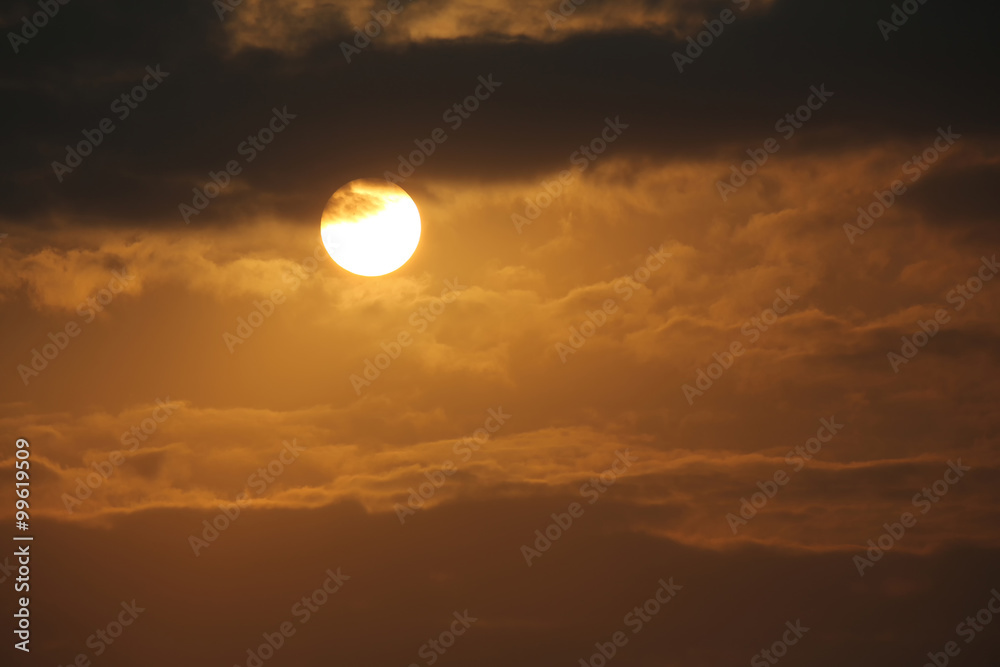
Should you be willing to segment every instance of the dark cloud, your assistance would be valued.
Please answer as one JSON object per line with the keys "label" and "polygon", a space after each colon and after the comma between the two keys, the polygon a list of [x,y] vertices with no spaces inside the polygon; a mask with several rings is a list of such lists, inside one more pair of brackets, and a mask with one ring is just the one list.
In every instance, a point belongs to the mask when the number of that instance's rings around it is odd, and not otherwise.
{"label": "dark cloud", "polygon": [[[457,664],[540,666],[577,663],[618,630],[626,630],[629,641],[613,661],[621,665],[742,665],[782,636],[787,621],[809,628],[785,658],[798,664],[880,666],[891,658],[921,665],[928,651],[940,651],[946,641],[959,640],[964,663],[983,664],[999,650],[998,636],[990,626],[968,646],[954,634],[956,624],[983,608],[995,586],[996,551],[961,547],[920,557],[892,551],[860,578],[847,551],[801,552],[755,547],[710,552],[622,528],[620,507],[595,505],[528,568],[519,550],[551,512],[572,500],[564,497],[542,502],[470,502],[427,511],[403,527],[393,515],[368,514],[349,504],[312,511],[254,511],[241,516],[196,558],[187,538],[214,514],[160,509],[114,520],[102,527],[43,522],[39,525],[32,587],[33,661],[67,665],[81,651],[93,656],[86,639],[115,618],[122,602],[133,601],[145,610],[97,660],[103,665],[245,664],[247,647],[256,647],[285,620],[292,620],[297,630],[273,659],[274,664],[320,665],[423,664],[417,650],[448,627],[454,611],[478,618],[442,659]],[[662,578],[684,587],[636,634],[623,624],[624,615],[654,595]],[[351,578],[304,624],[290,611],[296,602],[313,591],[338,567]]]}
{"label": "dark cloud", "polygon": [[[862,2],[784,2],[741,16],[681,75],[670,56],[686,43],[672,36],[613,31],[575,35],[558,42],[473,38],[371,46],[347,65],[338,45],[350,30],[333,30],[303,51],[229,48],[223,26],[207,3],[160,3],[140,8],[109,2],[69,6],[4,68],[4,84],[19,100],[3,129],[5,146],[3,217],[37,223],[71,217],[90,224],[183,224],[176,206],[193,198],[191,190],[232,159],[242,160],[237,146],[267,123],[273,107],[285,107],[298,118],[242,172],[228,194],[195,219],[202,225],[244,217],[249,212],[273,211],[295,219],[314,220],[333,189],[354,178],[381,175],[439,126],[450,135],[408,183],[417,187],[429,177],[500,179],[563,168],[574,148],[598,135],[605,117],[619,116],[631,127],[612,151],[666,161],[701,156],[736,158],[775,134],[773,122],[805,101],[811,85],[826,84],[836,95],[783,149],[787,152],[828,152],[887,140],[925,136],[950,123],[974,140],[995,134],[995,92],[981,81],[996,65],[996,53],[983,49],[998,8],[980,3],[927,4],[885,43],[875,23],[892,9]],[[171,75],[72,173],[58,184],[49,164],[105,117],[112,100],[141,79],[145,66],[159,64]],[[478,76],[492,73],[503,84],[459,129],[450,130],[441,113],[474,91]]]}
{"label": "dark cloud", "polygon": [[1000,192],[996,186],[1000,179],[1000,166],[992,164],[966,165],[960,164],[952,168],[942,168],[932,171],[909,192],[901,202],[908,209],[919,212],[932,225],[955,228],[964,234],[963,241],[988,248],[995,248],[1000,236],[997,213],[1000,208]]}

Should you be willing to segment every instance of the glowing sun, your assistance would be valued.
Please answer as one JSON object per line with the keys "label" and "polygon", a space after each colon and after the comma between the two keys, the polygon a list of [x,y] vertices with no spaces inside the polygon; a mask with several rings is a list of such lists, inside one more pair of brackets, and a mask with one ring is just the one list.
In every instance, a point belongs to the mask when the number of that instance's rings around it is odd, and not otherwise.
{"label": "glowing sun", "polygon": [[421,223],[418,210],[414,202],[402,188],[385,180],[371,179],[359,179],[350,182],[338,189],[326,203],[321,222],[321,238],[326,249],[334,261],[349,272],[363,276],[381,276],[400,268],[414,254],[421,235]]}

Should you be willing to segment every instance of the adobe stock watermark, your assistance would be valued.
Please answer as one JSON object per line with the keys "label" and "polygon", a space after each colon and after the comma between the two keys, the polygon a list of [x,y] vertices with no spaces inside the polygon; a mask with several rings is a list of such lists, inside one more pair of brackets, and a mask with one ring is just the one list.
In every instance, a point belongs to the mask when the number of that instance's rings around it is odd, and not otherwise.
{"label": "adobe stock watermark", "polygon": [[[108,116],[99,121],[93,130],[82,129],[82,139],[74,145],[65,145],[66,152],[63,162],[53,161],[51,166],[58,182],[62,183],[65,175],[69,174],[82,164],[84,158],[92,154],[95,148],[103,143],[104,139],[117,129],[114,121]],[[159,63],[154,67],[146,66],[146,74],[139,83],[130,90],[117,97],[110,105],[110,111],[116,115],[119,121],[124,121],[139,104],[171,74],[161,71]]]}
{"label": "adobe stock watermark", "polygon": [[0,584],[4,583],[11,577],[16,574],[18,569],[15,564],[12,564],[9,556],[5,556],[3,561],[0,565]]}
{"label": "adobe stock watermark", "polygon": [[[943,326],[951,321],[951,316],[946,309],[938,309],[930,320],[917,320],[918,331],[909,336],[901,336],[902,345],[899,352],[891,351],[887,353],[887,360],[894,373],[898,374],[902,366],[909,363],[937,334]],[[991,281],[1000,271],[995,254],[990,260],[983,256],[977,273],[969,278],[962,284],[957,285],[946,294],[946,303],[953,304],[955,313],[961,310],[983,289],[986,282]]]}
{"label": "adobe stock watermark", "polygon": [[577,8],[585,4],[587,0],[562,0],[557,7],[557,11],[546,10],[545,15],[551,29],[555,30],[560,24],[565,22],[568,18],[574,14]]}
{"label": "adobe stock watermark", "polygon": [[[714,362],[709,364],[706,369],[698,368],[693,387],[690,383],[682,385],[681,389],[689,405],[693,405],[695,397],[703,396],[723,375],[747,349],[741,340],[733,340],[723,353],[713,353]],[[791,294],[791,288],[774,290],[778,297],[774,301],[771,308],[764,309],[758,316],[750,318],[740,328],[741,334],[749,339],[750,344],[756,343],[765,332],[778,321],[780,317],[788,313],[795,301],[800,300],[800,296]]]}
{"label": "adobe stock watermark", "polygon": [[[726,181],[717,181],[716,186],[722,201],[726,202],[730,196],[747,183],[771,157],[781,149],[781,143],[772,136],[763,142],[761,149],[747,149],[746,153],[751,158],[738,165],[730,165],[731,174]],[[775,122],[774,128],[786,142],[812,118],[814,113],[822,108],[835,93],[826,90],[824,83],[819,88],[811,85],[809,95],[804,103],[791,112],[784,115]]]}
{"label": "adobe stock watermark", "polygon": [[901,4],[892,4],[892,11],[889,16],[888,20],[884,19],[879,19],[876,24],[882,35],[885,42],[888,42],[890,37],[893,33],[898,32],[908,21],[928,0],[904,0]]}
{"label": "adobe stock watermark", "polygon": [[[565,512],[551,514],[552,522],[543,529],[537,529],[534,534],[536,538],[532,545],[523,544],[520,550],[528,567],[532,566],[532,562],[550,549],[574,523],[575,520],[583,516],[586,507],[575,501],[569,504]],[[588,499],[588,504],[592,505],[597,502],[638,459],[632,455],[627,447],[624,451],[616,450],[615,459],[610,467],[599,475],[591,478],[582,484],[579,490],[581,497]]]}
{"label": "adobe stock watermark", "polygon": [[242,4],[243,0],[213,0],[212,5],[213,8],[216,12],[220,22],[223,22],[229,13],[236,11],[236,8]]}
{"label": "adobe stock watermark", "polygon": [[[67,348],[72,339],[81,334],[83,327],[75,320],[70,320],[60,329],[47,335],[49,342],[41,344],[41,352],[37,347],[32,349],[29,365],[19,364],[17,368],[19,375],[26,386],[43,371]],[[82,325],[90,324],[114,299],[117,295],[122,293],[130,282],[135,279],[135,275],[128,272],[127,268],[120,271],[112,271],[112,277],[104,288],[97,290],[94,294],[78,304],[76,312],[82,318]]]}
{"label": "adobe stock watermark", "polygon": [[[683,74],[685,66],[690,65],[704,53],[705,49],[709,48],[724,31],[726,26],[735,22],[737,16],[730,8],[723,9],[718,18],[702,21],[706,29],[701,31],[695,36],[687,38],[688,45],[683,53],[676,50],[672,55],[673,60],[678,69],[679,73]],[[750,0],[731,0],[742,13],[750,6]]]}
{"label": "adobe stock watermark", "polygon": [[48,25],[49,20],[55,18],[62,6],[68,4],[70,0],[40,0],[37,4],[40,11],[35,12],[29,16],[23,16],[21,20],[21,29],[17,32],[8,32],[8,39],[15,55],[19,53],[21,47],[25,45],[38,34],[39,30]]}
{"label": "adobe stock watermark", "polygon": [[202,520],[203,528],[200,537],[194,534],[189,535],[188,543],[196,557],[218,539],[222,532],[228,529],[241,516],[241,511],[250,505],[254,497],[260,497],[291,464],[295,462],[306,448],[297,445],[296,438],[290,442],[284,441],[282,451],[265,466],[260,468],[245,479],[250,492],[244,491],[237,495],[234,503],[219,504],[220,512],[210,520]]}
{"label": "adobe stock watermark", "polygon": [[803,445],[799,445],[785,455],[785,463],[792,467],[791,474],[781,469],[775,471],[771,478],[757,482],[758,491],[750,495],[749,499],[741,496],[738,514],[727,513],[725,518],[733,534],[736,535],[741,527],[746,526],[791,479],[793,474],[802,470],[807,462],[812,460],[821,450],[823,445],[830,442],[845,426],[836,422],[835,415],[828,419],[820,419],[820,425],[814,437],[809,437]]}
{"label": "adobe stock watermark", "polygon": [[[409,495],[405,505],[395,503],[394,509],[401,524],[405,524],[407,518],[416,514],[417,510],[424,508],[426,504],[458,469],[454,460],[446,459],[439,468],[423,472],[426,480],[414,488],[408,488]],[[504,412],[502,406],[487,410],[487,416],[482,427],[478,428],[470,435],[455,442],[452,448],[453,453],[460,458],[460,463],[468,462],[488,441],[491,435],[498,431],[513,416]]]}
{"label": "adobe stock watermark", "polygon": [[275,312],[277,305],[283,304],[287,298],[280,289],[272,290],[270,298],[252,302],[254,307],[246,317],[238,317],[234,334],[227,331],[222,334],[223,341],[232,355],[235,351],[237,346],[246,342]]}
{"label": "adobe stock watermark", "polygon": [[[659,579],[659,585],[650,598],[635,607],[624,615],[622,623],[627,628],[635,635],[642,631],[684,587],[674,583],[671,576],[669,580]],[[618,654],[619,650],[627,645],[629,641],[629,637],[624,630],[619,630],[611,634],[607,641],[599,641],[594,644],[595,650],[588,658],[579,658],[579,667],[603,667]]]}
{"label": "adobe stock watermark", "polygon": [[[120,602],[121,611],[117,613],[116,617],[103,627],[98,629],[87,638],[85,643],[88,648],[92,649],[95,658],[103,655],[114,642],[122,636],[126,628],[133,625],[145,608],[139,607],[134,599],[130,602]],[[68,664],[77,667],[89,667],[91,663],[90,655],[85,652],[81,652]]]}
{"label": "adobe stock watermark", "polygon": [[[335,571],[328,569],[323,573],[327,576],[318,587],[292,605],[290,611],[291,616],[298,621],[299,625],[304,625],[327,604],[332,596],[341,590],[345,582],[352,578],[348,575],[343,574],[339,566]],[[247,657],[244,663],[245,667],[262,667],[263,663],[271,659],[298,630],[292,620],[282,621],[273,631],[266,631],[262,633],[263,642],[257,646],[245,649]],[[233,667],[241,667],[238,663]]]}
{"label": "adobe stock watermark", "polygon": [[[852,560],[860,576],[865,576],[865,570],[872,567],[905,536],[906,530],[915,526],[919,517],[910,512],[903,512],[896,523],[883,523],[884,532],[876,538],[867,540],[868,548],[865,552],[865,556],[854,555]],[[947,494],[951,487],[958,483],[972,468],[961,463],[961,458],[949,462],[941,478],[914,495],[911,502],[913,507],[920,510],[920,515],[925,515]]]}
{"label": "adobe stock watermark", "polygon": [[[286,300],[286,294],[280,289],[271,290],[269,298],[253,302],[253,308],[246,317],[237,317],[234,333],[227,331],[222,334],[223,341],[232,355],[235,351],[237,346],[246,342],[274,313],[278,305],[284,304]],[[314,248],[313,255],[304,258],[295,263],[291,269],[285,269],[282,275],[283,282],[289,286],[292,292],[296,291],[303,283],[315,275],[321,266],[320,261],[330,258],[322,244],[317,244]]]}
{"label": "adobe stock watermark", "polygon": [[172,416],[176,408],[168,396],[165,400],[157,398],[155,402],[157,406],[148,417],[121,434],[120,441],[128,449],[111,451],[105,459],[92,464],[93,472],[88,473],[85,477],[77,477],[73,494],[63,493],[61,499],[67,511],[71,513],[105,483],[126,460],[125,452],[134,452],[158,430],[159,426]]}
{"label": "adobe stock watermark", "polygon": [[[982,608],[973,615],[968,616],[956,626],[955,633],[964,639],[965,645],[969,644],[992,623],[995,615],[1000,614],[1000,592],[994,587],[990,592],[990,596]],[[957,657],[961,652],[961,646],[955,641],[948,641],[940,652],[927,652],[928,660],[923,667],[945,667],[951,662],[951,658]]]}
{"label": "adobe stock watermark", "polygon": [[[845,223],[843,228],[850,244],[854,244],[856,237],[861,236],[873,226],[877,220],[885,214],[907,190],[906,184],[900,179],[895,179],[886,191],[874,191],[874,200],[865,207],[857,207],[858,217],[855,224]],[[938,128],[938,135],[930,146],[903,164],[901,168],[904,175],[908,176],[910,185],[917,182],[940,159],[941,155],[950,149],[962,135],[955,133],[950,125],[947,129]]]}
{"label": "adobe stock watermark", "polygon": [[392,22],[393,18],[404,10],[412,0],[407,0],[406,5],[400,0],[388,0],[385,9],[377,10],[370,10],[371,19],[362,28],[354,27],[353,45],[342,40],[339,47],[349,65],[352,57],[357,55],[371,44],[373,40],[381,35],[383,30]]}
{"label": "adobe stock watermark", "polygon": [[[398,165],[396,173],[386,170],[383,175],[386,181],[399,185],[413,175],[418,167],[422,166],[430,156],[434,154],[438,146],[446,142],[449,136],[443,128],[439,127],[434,129],[426,139],[415,139],[413,143],[417,147],[407,155],[398,155]],[[479,84],[469,96],[447,108],[442,115],[442,119],[452,131],[457,131],[472,114],[479,109],[481,103],[487,100],[503,83],[498,81],[494,81],[492,72],[485,79],[481,74],[477,79]]]}
{"label": "adobe stock watermark", "polygon": [[[616,298],[608,298],[603,301],[599,309],[585,312],[586,317],[579,326],[572,325],[568,328],[570,335],[567,342],[556,342],[555,349],[562,363],[567,363],[569,357],[577,352],[609,321],[609,317],[616,314],[620,308]],[[662,243],[659,249],[649,248],[649,253],[643,262],[630,274],[616,280],[612,285],[616,294],[621,294],[623,303],[629,301],[636,291],[643,288],[654,272],[663,267],[667,258],[672,257],[671,253],[664,253]]]}
{"label": "adobe stock watermark", "polygon": [[351,374],[348,379],[357,396],[361,395],[363,389],[371,386],[393,362],[401,356],[404,350],[414,342],[414,334],[422,334],[445,310],[448,305],[455,302],[468,287],[459,283],[457,277],[453,281],[443,280],[445,287],[439,297],[433,297],[427,306],[420,306],[409,315],[408,322],[413,331],[403,329],[387,343],[383,341],[380,345],[381,351],[372,358],[366,358],[363,369],[360,374]]}
{"label": "adobe stock watermark", "polygon": [[584,145],[580,145],[569,157],[569,161],[576,171],[562,170],[554,181],[541,181],[542,188],[532,197],[526,197],[523,215],[515,212],[510,216],[516,232],[521,235],[523,227],[531,224],[558,198],[564,193],[567,187],[607,150],[629,126],[620,121],[620,115],[613,120],[609,117],[605,119],[605,124],[597,136]]}
{"label": "adobe stock watermark", "polygon": [[[443,631],[435,638],[431,638],[420,647],[417,652],[418,656],[425,660],[426,666],[434,665],[440,657],[444,655],[455,643],[457,638],[465,634],[472,625],[478,618],[470,616],[468,609],[463,612],[454,611],[452,615],[454,619],[450,624],[448,628]],[[409,667],[420,667],[420,663],[410,663]]]}
{"label": "adobe stock watermark", "polygon": [[328,253],[322,244],[318,244],[314,247],[312,256],[305,257],[300,260],[294,265],[292,269],[284,271],[282,277],[283,282],[294,292],[305,282],[316,274],[324,261],[330,258]]}
{"label": "adobe stock watermark", "polygon": [[811,629],[803,626],[800,619],[797,619],[794,624],[789,620],[785,625],[786,629],[781,638],[773,642],[769,648],[763,649],[752,657],[750,661],[751,667],[768,667],[775,664],[787,654],[789,647],[795,645]]}
{"label": "adobe stock watermark", "polygon": [[190,204],[182,202],[178,206],[179,213],[186,224],[190,224],[192,217],[198,215],[206,209],[213,200],[217,197],[229,186],[233,179],[243,171],[245,165],[251,163],[290,123],[298,115],[289,113],[285,105],[281,110],[272,107],[272,116],[262,128],[250,135],[236,147],[236,152],[243,160],[236,158],[227,161],[224,168],[216,172],[211,170],[208,174],[209,181],[200,188],[196,187],[192,189],[193,197]]}

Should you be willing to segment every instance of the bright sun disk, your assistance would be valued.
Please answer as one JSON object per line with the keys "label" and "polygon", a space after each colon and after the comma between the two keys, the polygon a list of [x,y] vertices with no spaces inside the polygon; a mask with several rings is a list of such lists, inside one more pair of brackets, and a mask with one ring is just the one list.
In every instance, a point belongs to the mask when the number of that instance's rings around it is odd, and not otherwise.
{"label": "bright sun disk", "polygon": [[351,273],[363,276],[381,276],[400,268],[414,254],[420,238],[421,223],[416,204],[402,188],[386,181],[373,179],[357,179],[339,188],[331,197],[325,207],[321,223],[321,235],[324,246],[337,264]]}

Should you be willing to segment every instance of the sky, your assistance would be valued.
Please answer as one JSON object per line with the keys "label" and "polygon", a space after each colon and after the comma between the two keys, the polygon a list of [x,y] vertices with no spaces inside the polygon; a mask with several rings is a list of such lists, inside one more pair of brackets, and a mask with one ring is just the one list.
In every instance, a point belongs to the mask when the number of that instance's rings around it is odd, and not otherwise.
{"label": "sky", "polygon": [[[998,187],[1000,174],[995,3],[826,0],[415,0],[15,1],[2,8],[4,124],[0,124],[0,414],[3,525],[16,537],[15,475],[30,461],[30,581],[17,590],[17,540],[0,551],[5,665],[186,665],[635,667],[991,665],[1000,657],[1000,489]],[[356,276],[335,264],[321,243],[320,222],[333,192],[360,178],[392,182],[414,199],[422,224],[419,246],[404,267],[381,277]],[[30,653],[15,647],[16,612],[30,595]]]}

